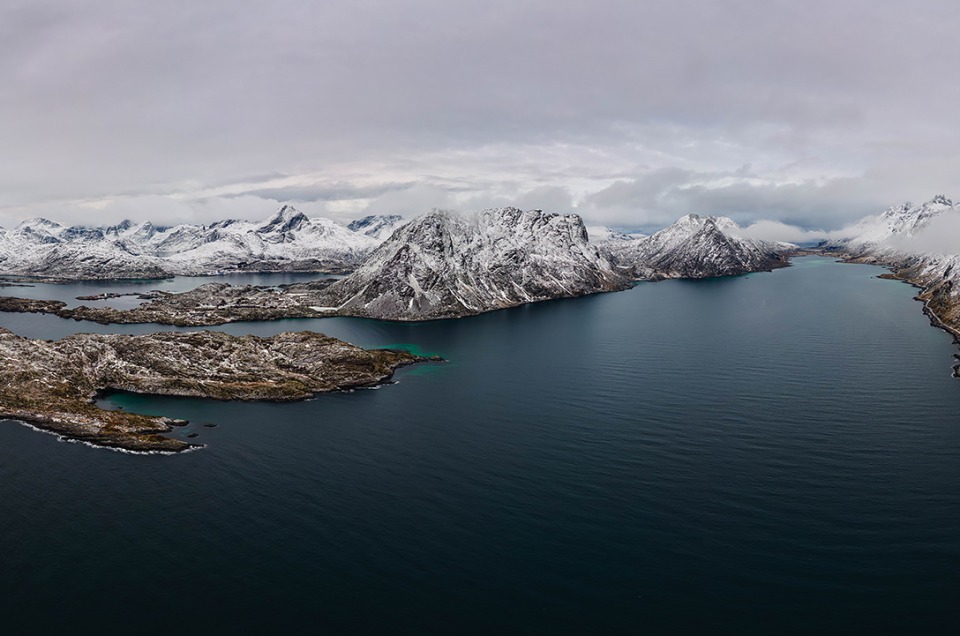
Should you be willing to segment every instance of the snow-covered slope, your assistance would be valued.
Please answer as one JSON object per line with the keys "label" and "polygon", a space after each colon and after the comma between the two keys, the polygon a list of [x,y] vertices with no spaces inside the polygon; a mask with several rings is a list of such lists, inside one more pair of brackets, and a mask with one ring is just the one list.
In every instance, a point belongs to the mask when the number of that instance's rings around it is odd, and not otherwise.
{"label": "snow-covered slope", "polygon": [[906,239],[917,236],[934,219],[945,213],[957,211],[953,202],[943,195],[939,195],[921,204],[906,203],[892,207],[879,214],[867,217],[845,230],[849,238],[828,242],[827,247],[840,248],[853,255],[863,254],[880,249],[887,250]]}
{"label": "snow-covered slope", "polygon": [[71,278],[157,278],[170,275],[158,259],[143,256],[120,243],[107,238],[100,228],[68,227],[46,219],[32,219],[22,222],[12,230],[0,230],[0,273]]}
{"label": "snow-covered slope", "polygon": [[624,289],[630,285],[628,278],[616,272],[607,258],[589,241],[581,219],[575,215],[548,214],[538,210],[525,211],[510,207],[485,210],[473,216],[436,210],[412,221],[394,232],[357,271],[329,288],[330,303],[339,313],[395,320],[416,320],[464,316],[535,301]]}
{"label": "snow-covered slope", "polygon": [[[12,230],[0,230],[0,273],[78,278],[154,278],[176,274],[193,275],[237,271],[349,271],[364,260],[381,242],[376,233],[357,232],[325,218],[310,218],[286,204],[262,222],[226,220],[206,225],[183,224],[172,227],[157,227],[149,222],[138,224],[127,221],[106,228],[68,227],[42,218],[25,221]],[[380,229],[387,228],[387,222],[381,222]]]}
{"label": "snow-covered slope", "polygon": [[768,270],[786,265],[785,255],[795,246],[768,242],[740,237],[741,228],[728,217],[703,217],[692,214],[683,217],[672,225],[648,237],[629,241],[606,241],[602,245],[618,266],[623,268],[636,278],[705,278]]}
{"label": "snow-covered slope", "polygon": [[173,272],[180,274],[194,274],[219,271],[252,270],[349,270],[361,262],[380,242],[375,238],[357,233],[328,219],[320,218],[311,219],[290,206],[283,206],[274,215],[262,222],[221,221],[207,226],[180,225],[162,232],[156,232],[144,243],[140,243],[143,253],[163,258]]}

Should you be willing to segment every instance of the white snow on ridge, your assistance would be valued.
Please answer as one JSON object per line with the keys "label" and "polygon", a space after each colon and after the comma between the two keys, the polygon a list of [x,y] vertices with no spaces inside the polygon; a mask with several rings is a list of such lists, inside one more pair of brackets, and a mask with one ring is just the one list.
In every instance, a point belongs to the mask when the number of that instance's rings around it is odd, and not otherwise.
{"label": "white snow on ridge", "polygon": [[957,209],[952,201],[943,195],[938,195],[929,201],[919,204],[906,203],[892,207],[877,215],[867,217],[843,231],[851,238],[844,240],[830,242],[829,245],[837,247],[841,246],[852,253],[864,252],[879,249],[906,247],[910,239],[919,238],[932,221],[943,215],[949,216],[957,213]]}
{"label": "white snow on ridge", "polygon": [[744,237],[742,228],[729,218],[689,214],[681,218],[672,225],[648,237],[632,240],[615,240],[603,242],[602,246],[619,266],[633,271],[635,277],[705,278],[740,274],[783,266],[785,262],[783,255],[797,246],[787,243],[775,243]]}
{"label": "white snow on ridge", "polygon": [[133,277],[155,277],[173,274],[194,275],[234,271],[278,270],[285,271],[314,271],[352,269],[375,249],[392,228],[402,223],[400,217],[367,217],[367,226],[375,226],[375,232],[359,232],[325,218],[309,218],[291,206],[284,205],[268,218],[259,222],[225,220],[206,225],[183,224],[170,227],[157,227],[148,222],[138,224],[128,221],[105,228],[69,227],[44,219],[29,219],[11,230],[0,229],[0,273],[88,278]]}

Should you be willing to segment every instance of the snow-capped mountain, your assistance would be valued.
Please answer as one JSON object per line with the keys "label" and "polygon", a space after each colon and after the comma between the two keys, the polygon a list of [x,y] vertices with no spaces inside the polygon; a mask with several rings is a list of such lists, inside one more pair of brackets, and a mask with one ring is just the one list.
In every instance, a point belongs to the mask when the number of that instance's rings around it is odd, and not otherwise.
{"label": "snow-capped mountain", "polygon": [[100,228],[68,227],[46,219],[31,219],[21,223],[12,230],[0,229],[0,269],[1,273],[72,278],[162,278],[170,275],[159,260],[151,257],[145,257],[106,237]]}
{"label": "snow-capped mountain", "polygon": [[535,301],[624,289],[630,285],[629,279],[616,271],[608,260],[589,240],[580,216],[548,214],[538,210],[524,211],[509,207],[485,210],[475,215],[462,215],[437,209],[397,229],[353,274],[329,287],[329,304],[337,313],[396,320],[413,320],[465,316]]}
{"label": "snow-capped mountain", "polygon": [[147,240],[134,244],[143,254],[162,258],[174,273],[185,274],[243,270],[281,270],[285,271],[336,270],[353,269],[380,243],[376,239],[353,231],[328,219],[320,218],[311,219],[291,206],[283,206],[263,222],[221,221],[206,226],[180,225],[161,232],[141,226],[132,232],[152,235]]}
{"label": "snow-capped mountain", "polygon": [[728,217],[699,216],[691,214],[681,218],[672,225],[648,237],[633,240],[605,241],[602,246],[616,264],[638,279],[661,278],[705,278],[768,270],[787,265],[785,256],[794,246],[781,243],[774,243],[742,237],[742,229]]}
{"label": "snow-capped mountain", "polygon": [[398,215],[369,215],[351,222],[347,227],[352,231],[366,235],[381,241],[385,240],[399,227],[408,222]]}
{"label": "snow-capped mountain", "polygon": [[827,247],[843,249],[852,255],[863,254],[879,249],[897,248],[897,243],[904,244],[903,240],[915,237],[935,219],[947,212],[955,212],[956,208],[953,202],[943,195],[938,195],[928,201],[920,204],[906,203],[892,207],[877,215],[867,217],[844,231],[850,238],[828,242]]}
{"label": "snow-capped mountain", "polygon": [[206,225],[183,224],[172,227],[158,227],[149,222],[137,224],[127,221],[105,228],[69,227],[44,219],[31,219],[8,231],[0,229],[0,273],[78,278],[157,278],[176,274],[193,275],[237,271],[350,271],[365,259],[382,241],[373,234],[358,232],[325,218],[309,218],[289,205],[284,205],[268,218],[260,222],[225,220]]}

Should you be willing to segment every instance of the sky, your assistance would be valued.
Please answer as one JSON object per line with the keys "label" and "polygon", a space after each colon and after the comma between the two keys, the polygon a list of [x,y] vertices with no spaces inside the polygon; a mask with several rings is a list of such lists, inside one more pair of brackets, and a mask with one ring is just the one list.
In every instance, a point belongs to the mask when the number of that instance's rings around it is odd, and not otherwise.
{"label": "sky", "polygon": [[835,230],[897,203],[926,200],[940,193],[960,198],[960,37],[960,2],[933,0],[789,0],[590,0],[348,0],[219,0],[162,2],[5,0],[0,10],[0,226],[41,215],[61,222],[97,225],[127,218],[165,223],[264,218],[284,201],[311,215],[344,220],[371,213],[413,216],[434,207],[469,209],[507,205],[581,214],[589,224],[641,230],[657,229],[688,213],[723,214],[789,240],[812,230]]}

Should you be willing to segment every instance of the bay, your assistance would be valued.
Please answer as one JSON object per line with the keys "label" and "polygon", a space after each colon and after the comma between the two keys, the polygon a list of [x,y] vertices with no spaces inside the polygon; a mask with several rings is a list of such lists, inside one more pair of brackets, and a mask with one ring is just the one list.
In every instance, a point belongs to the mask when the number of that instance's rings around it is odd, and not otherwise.
{"label": "bay", "polygon": [[[536,304],[461,320],[406,324],[339,318],[225,325],[222,331],[266,335],[288,330],[313,329],[368,347],[406,346],[450,361],[401,370],[395,384],[292,404],[242,403],[115,394],[103,406],[189,419],[179,437],[198,432],[205,449],[176,457],[136,456],[69,444],[8,421],[0,424],[0,608],[11,633],[67,631],[393,633],[938,633],[953,629],[960,611],[960,382],[950,376],[954,348],[948,335],[929,326],[908,285],[876,278],[879,268],[806,256],[785,270],[726,279],[645,283],[625,292]],[[28,314],[0,314],[0,325],[32,337],[56,338],[79,331],[133,333],[170,329],[153,325],[103,326]]]}

